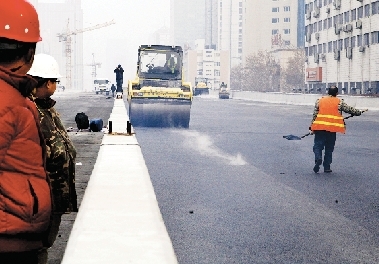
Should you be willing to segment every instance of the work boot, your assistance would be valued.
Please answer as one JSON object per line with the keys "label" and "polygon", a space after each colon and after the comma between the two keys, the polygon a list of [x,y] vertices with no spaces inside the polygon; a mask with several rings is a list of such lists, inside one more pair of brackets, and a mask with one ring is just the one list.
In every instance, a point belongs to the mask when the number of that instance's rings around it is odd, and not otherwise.
{"label": "work boot", "polygon": [[315,163],[315,165],[313,169],[314,172],[317,173],[319,172],[320,166],[322,164],[322,160],[316,160]]}
{"label": "work boot", "polygon": [[333,171],[329,168],[331,167],[327,167],[325,168],[324,166],[324,173],[330,173]]}

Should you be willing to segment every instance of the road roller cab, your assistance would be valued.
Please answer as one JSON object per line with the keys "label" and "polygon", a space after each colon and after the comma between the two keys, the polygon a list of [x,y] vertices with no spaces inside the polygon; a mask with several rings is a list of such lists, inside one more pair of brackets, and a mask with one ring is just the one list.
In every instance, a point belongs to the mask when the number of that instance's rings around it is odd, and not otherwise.
{"label": "road roller cab", "polygon": [[138,51],[137,74],[135,80],[128,80],[128,93],[129,117],[132,125],[135,127],[141,126],[146,127],[177,127],[188,128],[190,119],[190,110],[193,96],[190,82],[183,82],[182,64],[183,52],[181,46],[149,45],[141,45]]}

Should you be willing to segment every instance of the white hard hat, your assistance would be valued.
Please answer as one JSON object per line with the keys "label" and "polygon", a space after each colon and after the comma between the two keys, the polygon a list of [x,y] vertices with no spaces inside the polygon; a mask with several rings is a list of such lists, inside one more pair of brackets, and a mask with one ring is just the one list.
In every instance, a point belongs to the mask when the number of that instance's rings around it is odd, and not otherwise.
{"label": "white hard hat", "polygon": [[38,54],[34,56],[34,60],[31,68],[27,74],[32,76],[44,78],[48,79],[49,78],[58,78],[62,77],[59,72],[59,67],[57,62],[52,56],[45,54]]}

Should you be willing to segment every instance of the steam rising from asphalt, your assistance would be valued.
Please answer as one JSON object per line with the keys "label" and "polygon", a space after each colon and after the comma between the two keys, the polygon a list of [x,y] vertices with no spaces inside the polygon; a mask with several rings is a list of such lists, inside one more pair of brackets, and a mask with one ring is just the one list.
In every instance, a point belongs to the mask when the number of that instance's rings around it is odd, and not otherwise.
{"label": "steam rising from asphalt", "polygon": [[180,133],[184,136],[185,140],[184,145],[189,148],[193,149],[199,152],[202,156],[215,157],[227,161],[231,165],[240,166],[248,164],[244,159],[240,153],[234,156],[230,154],[224,152],[220,149],[215,146],[209,136],[200,133],[196,131],[175,131]]}

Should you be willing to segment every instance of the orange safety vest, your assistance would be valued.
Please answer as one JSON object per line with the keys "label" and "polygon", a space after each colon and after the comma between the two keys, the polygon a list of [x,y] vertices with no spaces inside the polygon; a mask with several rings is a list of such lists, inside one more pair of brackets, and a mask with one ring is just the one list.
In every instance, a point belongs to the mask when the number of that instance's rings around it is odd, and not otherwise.
{"label": "orange safety vest", "polygon": [[335,97],[322,97],[319,101],[319,112],[314,122],[312,123],[311,128],[312,131],[323,130],[331,132],[336,132],[345,133],[345,125],[344,120],[342,114],[338,111],[338,106],[340,102],[340,99]]}

